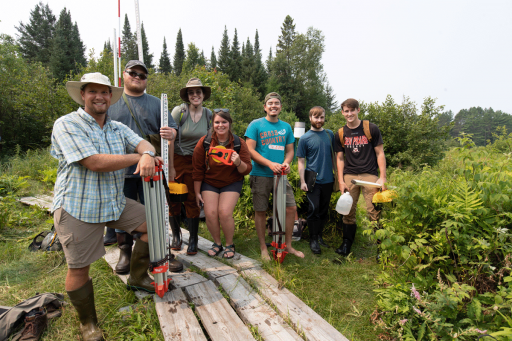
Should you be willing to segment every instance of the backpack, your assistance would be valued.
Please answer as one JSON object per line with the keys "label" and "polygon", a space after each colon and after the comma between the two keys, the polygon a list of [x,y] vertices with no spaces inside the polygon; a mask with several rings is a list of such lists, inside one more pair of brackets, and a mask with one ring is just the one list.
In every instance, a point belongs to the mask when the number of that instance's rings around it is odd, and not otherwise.
{"label": "backpack", "polygon": [[36,251],[40,250],[45,251],[62,251],[62,246],[58,237],[57,232],[53,225],[51,230],[42,232],[35,236],[32,242],[29,246],[29,251]]}
{"label": "backpack", "polygon": [[[187,103],[182,103],[180,106],[180,112],[181,110],[179,122],[177,122],[178,126],[178,144],[181,150],[181,126],[185,123],[188,118],[189,114],[188,105]],[[212,114],[211,110],[208,109],[203,107],[203,115],[206,111],[207,117],[207,129],[209,132],[211,123],[212,118]]]}
{"label": "backpack", "polygon": [[[363,120],[363,127],[364,133],[368,140],[369,141],[373,140],[372,139],[371,132],[370,134],[369,123],[371,123],[367,120]],[[344,129],[345,125],[338,130],[338,132],[339,138],[342,145],[344,148]]]}

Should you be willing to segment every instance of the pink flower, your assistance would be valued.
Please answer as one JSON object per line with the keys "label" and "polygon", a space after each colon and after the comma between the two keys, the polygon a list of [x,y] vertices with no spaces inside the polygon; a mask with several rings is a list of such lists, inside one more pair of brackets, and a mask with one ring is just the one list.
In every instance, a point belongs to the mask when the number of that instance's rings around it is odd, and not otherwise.
{"label": "pink flower", "polygon": [[422,312],[420,310],[413,306],[413,310],[417,313],[421,315],[422,315]]}
{"label": "pink flower", "polygon": [[484,334],[488,331],[486,330],[483,331],[476,328],[475,327],[475,331],[481,334]]}
{"label": "pink flower", "polygon": [[421,297],[419,293],[416,289],[414,285],[415,284],[412,284],[411,293],[411,297],[415,296],[414,297],[418,300],[421,300]]}
{"label": "pink flower", "polygon": [[399,324],[403,326],[408,320],[409,319],[402,319],[404,320],[399,320]]}

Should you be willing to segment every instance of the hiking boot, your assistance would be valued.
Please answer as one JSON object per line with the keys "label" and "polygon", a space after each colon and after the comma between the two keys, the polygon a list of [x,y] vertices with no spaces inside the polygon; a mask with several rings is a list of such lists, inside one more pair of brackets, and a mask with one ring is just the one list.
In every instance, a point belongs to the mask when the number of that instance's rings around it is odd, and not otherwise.
{"label": "hiking boot", "polygon": [[115,244],[117,241],[115,229],[107,227],[107,230],[105,236],[104,234],[103,240],[104,246],[107,246]]}
{"label": "hiking boot", "polygon": [[172,233],[171,251],[172,250],[181,250],[182,242],[180,224],[180,217],[176,216],[169,216],[169,221]]}
{"label": "hiking boot", "polygon": [[26,315],[25,320],[25,326],[21,333],[21,337],[17,340],[22,341],[35,341],[39,340],[42,334],[47,327],[48,319],[47,314],[43,308],[39,308],[31,311]]}
{"label": "hiking boot", "polygon": [[133,238],[131,234],[123,232],[124,233],[116,233],[118,246],[120,250],[120,256],[117,264],[115,270],[117,274],[128,274],[130,271],[130,262],[132,251],[133,242]]}
{"label": "hiking boot", "polygon": [[198,238],[199,218],[188,218],[188,229],[190,234],[189,237],[189,244],[187,250],[187,255],[193,255],[197,254],[198,250],[197,248]]}
{"label": "hiking boot", "polygon": [[179,272],[183,270],[183,264],[177,260],[173,254],[171,252],[169,255],[168,268],[170,272]]}
{"label": "hiking boot", "polygon": [[155,288],[153,284],[152,285],[153,279],[148,275],[149,261],[150,263],[149,250],[149,244],[137,238],[132,253],[130,268],[130,275],[127,281],[127,288],[133,290],[143,290],[150,293],[155,293]]}
{"label": "hiking boot", "polygon": [[92,279],[90,278],[86,284],[78,289],[71,291],[66,291],[69,297],[78,314],[81,323],[80,328],[83,340],[86,341],[99,341],[103,340],[102,332],[98,325],[97,317],[95,307]]}
{"label": "hiking boot", "polygon": [[322,235],[323,237],[323,232],[325,225],[326,222],[324,221],[322,221],[319,227],[318,236],[318,243],[322,246],[328,248],[330,248],[330,246],[324,241]]}

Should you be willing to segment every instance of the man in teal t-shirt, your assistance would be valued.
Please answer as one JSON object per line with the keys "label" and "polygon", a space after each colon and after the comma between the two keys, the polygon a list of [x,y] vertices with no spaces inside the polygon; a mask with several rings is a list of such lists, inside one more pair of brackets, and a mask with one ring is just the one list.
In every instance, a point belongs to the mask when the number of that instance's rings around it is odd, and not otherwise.
{"label": "man in teal t-shirt", "polygon": [[[273,190],[273,179],[274,173],[280,173],[283,166],[287,175],[290,170],[290,165],[294,155],[294,137],[291,127],[288,123],[281,121],[278,117],[282,109],[281,96],[274,91],[265,96],[264,109],[267,115],[250,123],[245,134],[247,145],[251,154],[253,168],[250,174],[250,181],[255,213],[255,225],[260,245],[262,260],[270,260],[265,241],[265,234],[266,212],[270,195]],[[286,251],[303,259],[304,254],[291,246],[293,228],[296,212],[296,205],[291,185],[287,181],[286,200],[286,232],[285,237]]]}

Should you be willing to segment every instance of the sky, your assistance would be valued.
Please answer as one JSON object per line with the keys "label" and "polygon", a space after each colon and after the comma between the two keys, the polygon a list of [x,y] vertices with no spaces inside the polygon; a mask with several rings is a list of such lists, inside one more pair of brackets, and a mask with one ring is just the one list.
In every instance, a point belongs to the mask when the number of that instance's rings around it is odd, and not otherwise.
{"label": "sky", "polygon": [[[150,52],[154,54],[153,64],[158,64],[165,36],[172,61],[177,33],[181,27],[185,46],[192,42],[210,57],[212,45],[217,55],[225,26],[231,41],[236,28],[240,44],[250,38],[252,45],[258,29],[263,58],[266,61],[270,47],[274,53],[284,19],[288,14],[293,18],[298,33],[305,33],[310,26],[321,31],[325,37],[325,51],[322,58],[325,73],[339,103],[348,98],[382,103],[390,94],[397,103],[402,103],[404,96],[417,103],[418,110],[426,97],[435,98],[437,105],[456,114],[459,110],[479,106],[512,114],[512,69],[510,65],[512,52],[512,19],[512,0],[430,0],[426,1],[398,0],[323,1],[285,0],[234,1],[230,0],[207,1],[201,0],[185,1],[139,0],[139,11],[148,39]],[[119,36],[117,0],[68,1],[46,0],[57,19],[64,6],[71,12],[72,20],[77,23],[81,37],[88,50],[94,48],[97,56],[105,41],[113,39],[115,28]],[[0,12],[0,32],[15,37],[20,22],[28,23],[31,11],[39,0],[19,0]],[[133,32],[136,28],[135,1],[121,0],[121,31],[127,13]]]}

